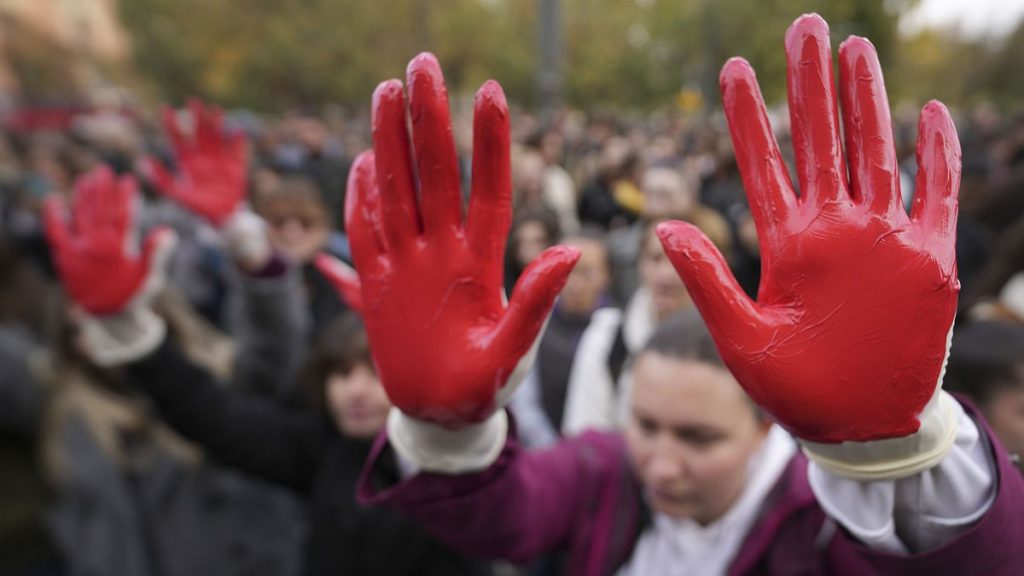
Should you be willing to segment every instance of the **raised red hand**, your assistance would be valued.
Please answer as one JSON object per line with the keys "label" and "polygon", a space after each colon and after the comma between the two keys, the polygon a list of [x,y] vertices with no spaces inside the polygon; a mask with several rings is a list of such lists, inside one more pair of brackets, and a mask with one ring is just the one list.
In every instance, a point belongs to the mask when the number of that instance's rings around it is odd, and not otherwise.
{"label": "raised red hand", "polygon": [[798,18],[786,35],[789,104],[800,194],[795,193],[770,126],[754,72],[744,59],[731,59],[720,76],[724,106],[738,163],[759,235],[763,272],[756,303],[745,297],[718,251],[694,226],[678,222],[662,224],[658,230],[666,250],[710,328],[725,362],[753,399],[795,435],[814,442],[866,441],[907,436],[919,430],[919,416],[939,386],[959,291],[954,250],[960,170],[960,149],[955,128],[944,106],[933,100],[921,112],[917,150],[918,172],[911,215],[902,209],[891,121],[881,70],[874,48],[866,39],[852,37],[840,46],[839,87],[846,144],[845,162],[840,135],[827,24],[816,15]]}
{"label": "raised red hand", "polygon": [[181,129],[176,112],[168,107],[163,110],[164,126],[173,146],[179,173],[173,176],[162,164],[151,158],[147,160],[147,169],[159,190],[191,211],[202,216],[216,226],[220,226],[236,211],[246,195],[246,143],[243,134],[225,134],[221,111],[215,107],[207,107],[197,100],[191,100],[188,105],[193,128],[189,135]]}
{"label": "raised red hand", "polygon": [[[478,91],[475,102],[472,192],[468,213],[463,221],[459,174],[450,121],[447,94],[439,64],[432,54],[420,54],[408,67],[409,110],[412,121],[412,146],[406,123],[406,105],[401,82],[393,80],[382,83],[373,94],[373,151],[360,154],[351,171],[346,204],[346,224],[361,285],[362,305],[368,334],[383,384],[392,402],[410,416],[452,428],[484,420],[501,405],[505,384],[531,347],[579,254],[570,247],[555,247],[542,254],[522,275],[507,307],[502,292],[502,257],[511,218],[509,113],[503,93],[497,82],[489,81]],[[414,175],[419,175],[419,195]]]}
{"label": "raised red hand", "polygon": [[67,292],[76,303],[94,316],[118,313],[140,292],[151,273],[154,252],[171,231],[162,229],[153,231],[148,235],[140,253],[138,243],[133,241],[134,233],[132,214],[136,197],[136,184],[131,176],[116,177],[110,169],[103,166],[80,178],[74,188],[70,221],[62,198],[55,194],[47,198],[44,207],[44,225],[58,273]]}

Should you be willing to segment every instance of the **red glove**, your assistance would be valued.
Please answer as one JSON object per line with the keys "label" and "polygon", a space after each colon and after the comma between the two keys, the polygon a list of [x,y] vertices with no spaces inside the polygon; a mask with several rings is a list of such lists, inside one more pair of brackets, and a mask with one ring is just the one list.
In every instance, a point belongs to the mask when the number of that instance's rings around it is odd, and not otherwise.
{"label": "red glove", "polygon": [[[475,98],[472,192],[467,217],[463,220],[459,173],[450,122],[447,94],[440,67],[432,54],[420,54],[407,68],[413,143],[406,128],[406,106],[401,83],[395,79],[379,85],[373,96],[373,153],[365,152],[355,160],[349,180],[345,217],[361,289],[366,326],[379,373],[390,399],[406,415],[454,429],[487,419],[500,406],[509,391],[506,385],[535,340],[579,253],[571,247],[554,247],[545,252],[523,273],[507,307],[502,294],[502,257],[511,218],[509,113],[502,90],[495,81],[485,83]],[[413,175],[419,174],[419,196]]]}
{"label": "red glove", "polygon": [[103,165],[81,178],[75,183],[71,221],[67,220],[63,199],[58,195],[49,195],[44,204],[44,223],[57,271],[66,290],[73,300],[91,315],[104,315],[119,312],[140,292],[152,268],[154,249],[166,239],[167,230],[156,230],[148,235],[141,254],[131,240],[134,233],[132,213],[136,195],[136,185],[133,177],[125,176],[118,179],[110,169]]}
{"label": "red glove", "polygon": [[[746,61],[732,58],[724,67],[720,79],[725,111],[741,174],[758,231],[763,270],[757,301],[753,303],[740,289],[720,254],[696,227],[679,222],[664,223],[658,229],[663,245],[708,325],[726,364],[756,403],[799,438],[819,443],[889,439],[916,434],[924,420],[923,412],[937,396],[956,308],[959,288],[954,250],[960,168],[960,149],[955,128],[943,104],[932,101],[921,112],[917,150],[918,171],[912,213],[908,216],[902,206],[890,115],[879,62],[872,44],[854,36],[840,46],[840,91],[847,158],[843,161],[827,25],[817,14],[799,18],[787,32],[788,94],[800,196],[795,193],[770,127],[754,72]],[[953,442],[944,423],[940,437],[935,442]]]}
{"label": "red glove", "polygon": [[246,195],[246,144],[242,134],[227,135],[223,131],[221,111],[214,107],[205,107],[197,100],[191,100],[188,105],[193,123],[192,135],[188,136],[180,128],[175,110],[166,107],[163,112],[165,129],[173,145],[179,171],[177,179],[162,165],[152,157],[146,160],[146,169],[160,191],[193,212],[202,216],[219,228],[236,212]]}

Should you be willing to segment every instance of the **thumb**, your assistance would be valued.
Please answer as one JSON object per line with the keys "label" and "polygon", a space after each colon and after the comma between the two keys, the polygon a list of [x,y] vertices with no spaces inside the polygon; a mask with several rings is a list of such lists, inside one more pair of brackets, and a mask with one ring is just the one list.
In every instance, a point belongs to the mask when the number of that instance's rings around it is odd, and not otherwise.
{"label": "thumb", "polygon": [[579,249],[567,246],[555,246],[546,250],[528,266],[514,287],[509,305],[494,330],[493,341],[497,350],[507,353],[516,360],[527,352],[547,318],[556,298],[564,286],[572,269],[580,256]]}
{"label": "thumb", "polygon": [[736,337],[759,328],[763,323],[758,307],[741,289],[720,252],[704,234],[694,225],[678,221],[668,221],[657,226],[657,233],[666,254],[684,283],[700,313],[716,340],[721,336]]}
{"label": "thumb", "polygon": [[178,236],[171,228],[161,227],[150,232],[145,239],[142,255],[143,263],[147,271],[144,283],[139,293],[145,297],[151,297],[161,291],[166,283],[168,270],[171,258],[177,246]]}
{"label": "thumb", "polygon": [[361,315],[363,314],[363,304],[360,280],[355,270],[347,264],[331,255],[323,252],[316,256],[315,265],[332,285],[342,299],[352,310]]}

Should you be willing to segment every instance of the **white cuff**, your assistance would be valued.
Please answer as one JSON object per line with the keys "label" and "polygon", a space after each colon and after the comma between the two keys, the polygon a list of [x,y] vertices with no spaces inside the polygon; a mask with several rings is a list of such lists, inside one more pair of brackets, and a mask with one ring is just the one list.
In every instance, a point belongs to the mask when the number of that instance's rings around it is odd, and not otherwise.
{"label": "white cuff", "polygon": [[121,312],[103,316],[84,315],[79,324],[83,343],[86,353],[95,364],[102,367],[118,366],[138,360],[149,354],[159,346],[166,336],[166,325],[163,319],[147,308],[132,306]]}
{"label": "white cuff", "polygon": [[899,479],[914,475],[937,465],[953,447],[957,432],[956,399],[938,388],[919,417],[921,425],[917,432],[909,436],[866,442],[855,442],[849,441],[836,444],[801,441],[805,454],[821,468],[837,476],[866,481]]}
{"label": "white cuff", "polygon": [[255,270],[265,266],[270,259],[272,251],[266,229],[266,223],[262,218],[243,206],[238,209],[220,228],[220,235],[227,251],[236,262],[246,269]]}
{"label": "white cuff", "polygon": [[508,420],[505,410],[499,410],[482,422],[469,425],[453,430],[408,416],[396,408],[392,408],[388,416],[387,425],[388,438],[398,455],[422,471],[450,474],[468,473],[486,469],[496,460],[505,444],[508,432]]}

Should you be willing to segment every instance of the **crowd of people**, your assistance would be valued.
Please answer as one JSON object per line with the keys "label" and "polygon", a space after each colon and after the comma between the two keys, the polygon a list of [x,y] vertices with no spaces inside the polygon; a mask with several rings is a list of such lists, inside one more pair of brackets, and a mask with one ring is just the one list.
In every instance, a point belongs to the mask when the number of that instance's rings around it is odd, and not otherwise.
{"label": "crowd of people", "polygon": [[[484,489],[423,481],[408,490],[406,479],[431,465],[373,443],[385,429],[393,399],[384,390],[362,312],[375,306],[341,290],[358,245],[345,224],[346,197],[359,182],[357,154],[389,137],[383,119],[367,114],[297,113],[271,119],[242,111],[225,114],[196,102],[162,115],[102,104],[52,122],[8,121],[0,140],[0,571],[14,575],[468,574],[649,573],[649,561],[672,559],[650,515],[667,509],[709,525],[742,492],[751,515],[774,484],[745,489],[748,456],[757,472],[778,479],[796,448],[733,381],[720,385],[728,397],[652,395],[662,381],[717,382],[728,374],[663,243],[659,225],[676,219],[694,225],[718,248],[741,289],[752,299],[764,285],[758,230],[724,114],[662,113],[630,118],[567,109],[545,119],[514,109],[511,115],[511,219],[499,284],[511,300],[545,250],[563,244],[579,253],[535,347],[536,357],[508,404],[519,444],[535,457],[521,461],[508,447],[501,453],[515,475],[541,474],[567,497],[576,481],[582,498],[602,499],[583,511],[511,510],[493,504],[495,493],[515,503],[533,493],[474,475]],[[972,399],[1012,458],[1024,452],[1024,117],[981,106],[953,112],[964,153],[955,259],[961,290],[944,388]],[[728,430],[690,431],[693,446],[729,442],[740,474],[713,472],[723,462],[705,461],[705,501],[633,503],[634,483],[613,462],[619,445],[594,431],[634,433],[637,408],[649,415],[638,424],[648,440],[656,436],[660,403],[703,405]],[[915,198],[917,114],[895,110],[894,133],[901,206],[909,211]],[[456,110],[451,125],[464,210],[474,209],[474,110]],[[674,536],[725,555],[701,561],[724,568],[741,542],[673,523]],[[786,164],[797,174],[790,117],[779,107],[768,114]],[[134,280],[115,282],[104,245],[141,245],[118,271]],[[942,539],[901,537],[880,544],[889,552],[919,551]],[[644,535],[617,541],[600,531],[609,524]],[[963,443],[964,458],[974,458],[978,431]],[[109,292],[132,282],[131,298]],[[495,534],[478,514],[494,514]],[[750,527],[755,520],[739,514],[731,520]],[[68,282],[76,265],[83,284]],[[168,259],[165,279],[155,263]],[[374,114],[387,95],[377,91]],[[599,543],[603,558],[586,551]],[[366,506],[387,499],[398,506]]]}

